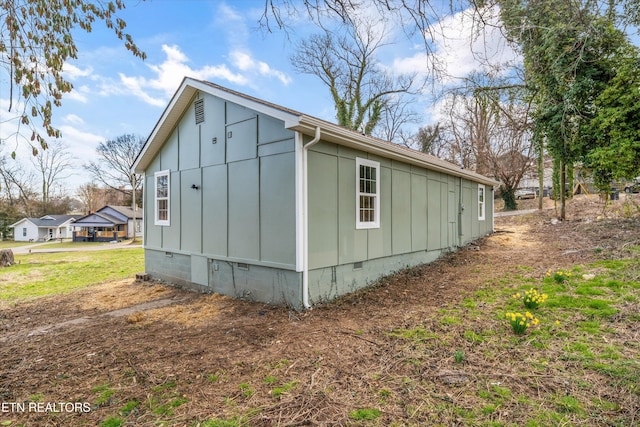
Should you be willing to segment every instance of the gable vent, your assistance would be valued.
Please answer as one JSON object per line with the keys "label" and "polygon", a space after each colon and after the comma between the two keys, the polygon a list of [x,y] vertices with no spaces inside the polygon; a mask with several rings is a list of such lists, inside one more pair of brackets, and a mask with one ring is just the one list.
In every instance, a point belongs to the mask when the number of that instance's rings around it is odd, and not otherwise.
{"label": "gable vent", "polygon": [[195,115],[195,124],[199,124],[204,122],[205,121],[204,110],[204,99],[199,99],[194,102]]}

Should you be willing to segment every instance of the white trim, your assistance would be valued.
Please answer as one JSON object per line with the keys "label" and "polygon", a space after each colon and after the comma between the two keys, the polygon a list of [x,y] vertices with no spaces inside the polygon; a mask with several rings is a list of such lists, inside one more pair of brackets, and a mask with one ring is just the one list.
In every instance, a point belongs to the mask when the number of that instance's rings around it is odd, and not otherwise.
{"label": "white trim", "polygon": [[[160,226],[170,226],[171,187],[170,170],[162,170],[154,173],[154,224]],[[167,197],[158,198],[158,178],[166,175],[167,181]],[[158,200],[164,200],[166,199],[167,203],[167,219],[160,219],[159,217]]]}
{"label": "white trim", "polygon": [[[356,229],[365,229],[380,228],[380,163],[378,162],[362,158],[356,157],[356,166],[355,170],[356,178],[356,186],[355,190],[356,204]],[[360,181],[362,178],[360,175],[360,166],[372,168],[375,170],[375,192],[371,193],[360,191]],[[360,216],[361,205],[360,204],[362,195],[373,196],[374,198],[374,221],[361,221]]]}
{"label": "white trim", "polygon": [[295,132],[295,139],[294,143],[295,151],[295,207],[296,229],[296,271],[301,273],[304,269],[304,259],[305,241],[304,237],[306,209],[305,210],[304,196],[305,192],[304,190],[305,182],[304,178],[305,170],[303,140],[303,135],[299,132]]}
{"label": "white trim", "polygon": [[[482,184],[478,184],[478,220],[482,221],[485,220],[486,200],[487,195],[485,186]],[[481,197],[482,195],[482,199],[481,201]]]}

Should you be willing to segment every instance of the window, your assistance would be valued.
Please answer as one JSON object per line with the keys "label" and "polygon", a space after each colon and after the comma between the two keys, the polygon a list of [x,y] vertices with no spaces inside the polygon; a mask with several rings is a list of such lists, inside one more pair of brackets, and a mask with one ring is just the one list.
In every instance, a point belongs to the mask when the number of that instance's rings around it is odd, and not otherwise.
{"label": "window", "polygon": [[25,237],[27,236],[27,228],[25,227],[23,228],[22,229],[22,236]]}
{"label": "window", "polygon": [[360,158],[356,158],[356,229],[380,228],[380,194],[379,175],[380,166],[378,162]]}
{"label": "window", "polygon": [[170,172],[167,170],[163,171],[159,171],[154,174],[155,182],[155,225],[168,226],[170,225]]}
{"label": "window", "polygon": [[480,220],[484,220],[485,218],[485,186],[480,184],[478,186],[478,219]]}

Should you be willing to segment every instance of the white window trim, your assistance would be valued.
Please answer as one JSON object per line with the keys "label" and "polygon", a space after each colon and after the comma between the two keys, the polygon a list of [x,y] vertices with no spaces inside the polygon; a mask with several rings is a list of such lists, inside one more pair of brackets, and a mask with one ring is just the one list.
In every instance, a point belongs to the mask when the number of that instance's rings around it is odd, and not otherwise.
{"label": "white window trim", "polygon": [[[485,220],[485,216],[486,196],[486,189],[484,185],[480,184],[478,184],[478,220]],[[482,194],[482,198],[481,200],[481,196]]]}
{"label": "white window trim", "polygon": [[[355,186],[356,194],[356,210],[355,214],[356,218],[356,229],[369,229],[380,228],[380,188],[381,186],[380,163],[375,161],[356,157],[356,182]],[[376,192],[374,193],[360,193],[360,167],[361,165],[373,168],[376,170]],[[374,210],[374,221],[366,222],[360,221],[360,195],[365,194],[370,195],[375,193]]]}
{"label": "white window trim", "polygon": [[[171,200],[170,170],[162,170],[154,173],[154,224],[160,226],[170,226],[170,211]],[[165,176],[167,177],[167,198],[158,198],[157,185],[158,177]],[[167,219],[163,220],[159,219],[158,201],[167,199]]]}

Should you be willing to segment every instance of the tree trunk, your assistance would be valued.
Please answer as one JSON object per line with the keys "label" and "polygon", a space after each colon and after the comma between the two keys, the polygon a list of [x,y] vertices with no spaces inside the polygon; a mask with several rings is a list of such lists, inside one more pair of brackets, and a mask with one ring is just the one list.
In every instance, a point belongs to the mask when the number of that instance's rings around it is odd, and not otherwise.
{"label": "tree trunk", "polygon": [[560,214],[559,219],[564,220],[566,219],[566,189],[565,191],[566,183],[566,166],[564,160],[560,160],[560,164]]}
{"label": "tree trunk", "polygon": [[542,210],[543,206],[544,184],[544,159],[543,148],[542,143],[539,144],[538,153],[537,165],[538,169],[538,182],[539,186],[538,199],[538,209]]}
{"label": "tree trunk", "polygon": [[511,211],[517,209],[517,203],[515,197],[515,189],[510,186],[506,187],[506,186],[502,188],[502,198],[504,202],[504,211]]}

